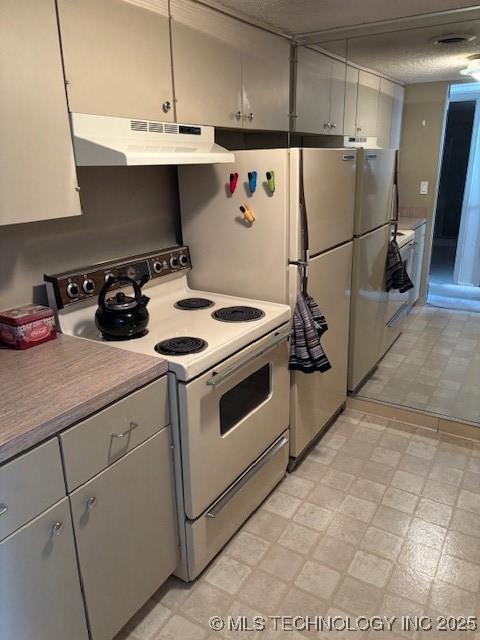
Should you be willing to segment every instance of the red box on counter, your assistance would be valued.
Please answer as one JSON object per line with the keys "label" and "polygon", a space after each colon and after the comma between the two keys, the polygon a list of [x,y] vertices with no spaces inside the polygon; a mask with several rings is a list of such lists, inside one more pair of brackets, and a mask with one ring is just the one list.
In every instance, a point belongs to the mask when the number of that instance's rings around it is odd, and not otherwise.
{"label": "red box on counter", "polygon": [[16,308],[0,311],[0,341],[10,347],[16,349],[26,349],[56,338],[56,331],[54,313],[51,308],[40,305],[30,304]]}

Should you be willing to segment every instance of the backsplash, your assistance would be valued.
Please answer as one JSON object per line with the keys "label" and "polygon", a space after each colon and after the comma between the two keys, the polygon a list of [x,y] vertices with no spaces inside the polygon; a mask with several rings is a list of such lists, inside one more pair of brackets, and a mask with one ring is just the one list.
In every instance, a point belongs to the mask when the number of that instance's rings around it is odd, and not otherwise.
{"label": "backsplash", "polygon": [[168,166],[163,167],[149,166],[145,167],[82,167],[77,169],[83,210],[83,216],[2,227],[0,233],[0,256],[2,275],[0,282],[0,309],[32,301],[46,303],[43,281],[43,273],[53,273],[137,253],[141,253],[175,244],[179,222],[179,210],[176,168]]}

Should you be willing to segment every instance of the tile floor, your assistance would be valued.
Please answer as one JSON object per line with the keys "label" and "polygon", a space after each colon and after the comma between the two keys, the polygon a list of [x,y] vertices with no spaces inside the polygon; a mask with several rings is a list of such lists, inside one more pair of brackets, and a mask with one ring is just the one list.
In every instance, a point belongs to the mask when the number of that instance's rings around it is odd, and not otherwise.
{"label": "tile floor", "polygon": [[398,621],[392,632],[273,631],[271,620],[264,632],[211,632],[208,625],[209,616],[319,616],[336,615],[353,617],[378,615],[401,616],[480,616],[480,443],[458,438],[350,410],[341,415],[299,467],[279,485],[195,583],[188,585],[171,577],[116,640],[207,640],[244,637],[260,639],[345,638],[359,639],[444,638],[480,639],[474,632],[403,632]]}
{"label": "tile floor", "polygon": [[480,422],[480,403],[478,389],[480,377],[480,314],[442,309],[429,306],[416,306],[408,317],[401,336],[380,362],[378,368],[357,394],[361,397],[383,401],[464,420]]}

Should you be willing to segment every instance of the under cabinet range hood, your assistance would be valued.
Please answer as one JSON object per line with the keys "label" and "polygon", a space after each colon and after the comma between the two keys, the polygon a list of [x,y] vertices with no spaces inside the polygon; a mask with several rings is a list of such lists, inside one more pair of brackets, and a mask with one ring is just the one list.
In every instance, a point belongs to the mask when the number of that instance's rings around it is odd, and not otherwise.
{"label": "under cabinet range hood", "polygon": [[234,154],[214,143],[214,128],[209,126],[201,126],[135,119],[75,113],[71,113],[71,119],[76,166],[117,166],[207,164],[234,162]]}

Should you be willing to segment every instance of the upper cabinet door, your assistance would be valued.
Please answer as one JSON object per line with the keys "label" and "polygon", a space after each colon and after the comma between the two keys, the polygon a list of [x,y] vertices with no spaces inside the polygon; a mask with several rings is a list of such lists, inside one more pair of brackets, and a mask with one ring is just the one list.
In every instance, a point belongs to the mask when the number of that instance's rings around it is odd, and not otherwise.
{"label": "upper cabinet door", "polygon": [[55,6],[54,0],[1,0],[0,12],[0,225],[72,216],[81,214],[65,91]]}
{"label": "upper cabinet door", "polygon": [[346,89],[346,63],[333,59],[331,61],[331,98],[330,113],[331,133],[337,135],[342,135],[344,131],[344,120]]}
{"label": "upper cabinet door", "polygon": [[240,25],[242,30],[241,41],[242,68],[243,118],[244,127],[253,129],[288,130],[289,126],[289,93],[290,71],[290,44],[288,40],[252,26],[248,25]]}
{"label": "upper cabinet door", "polygon": [[376,136],[377,126],[378,107],[380,86],[380,78],[373,74],[363,71],[359,71],[359,78],[357,102],[356,123],[356,134],[362,136]]}
{"label": "upper cabinet door", "polygon": [[395,84],[381,77],[380,84],[380,88],[378,108],[377,131],[377,141],[379,146],[385,148],[390,148],[394,95]]}
{"label": "upper cabinet door", "polygon": [[400,145],[404,100],[405,88],[400,85],[394,84],[394,90],[391,132],[390,145],[391,149],[399,149]]}
{"label": "upper cabinet door", "polygon": [[313,50],[300,46],[297,50],[296,114],[296,131],[304,133],[330,133],[330,105],[331,83],[331,58]]}
{"label": "upper cabinet door", "polygon": [[130,0],[58,0],[61,34],[70,111],[89,114],[170,121],[174,120],[168,6],[168,0],[151,0],[141,3]]}
{"label": "upper cabinet door", "polygon": [[358,69],[347,65],[346,72],[345,103],[344,126],[344,134],[350,136],[356,136],[356,121],[357,101],[359,74]]}
{"label": "upper cabinet door", "polygon": [[238,21],[212,9],[184,0],[171,0],[173,62],[177,116],[179,122],[191,123],[230,127],[242,127],[241,87],[242,83],[241,50],[241,41],[242,25]]}

